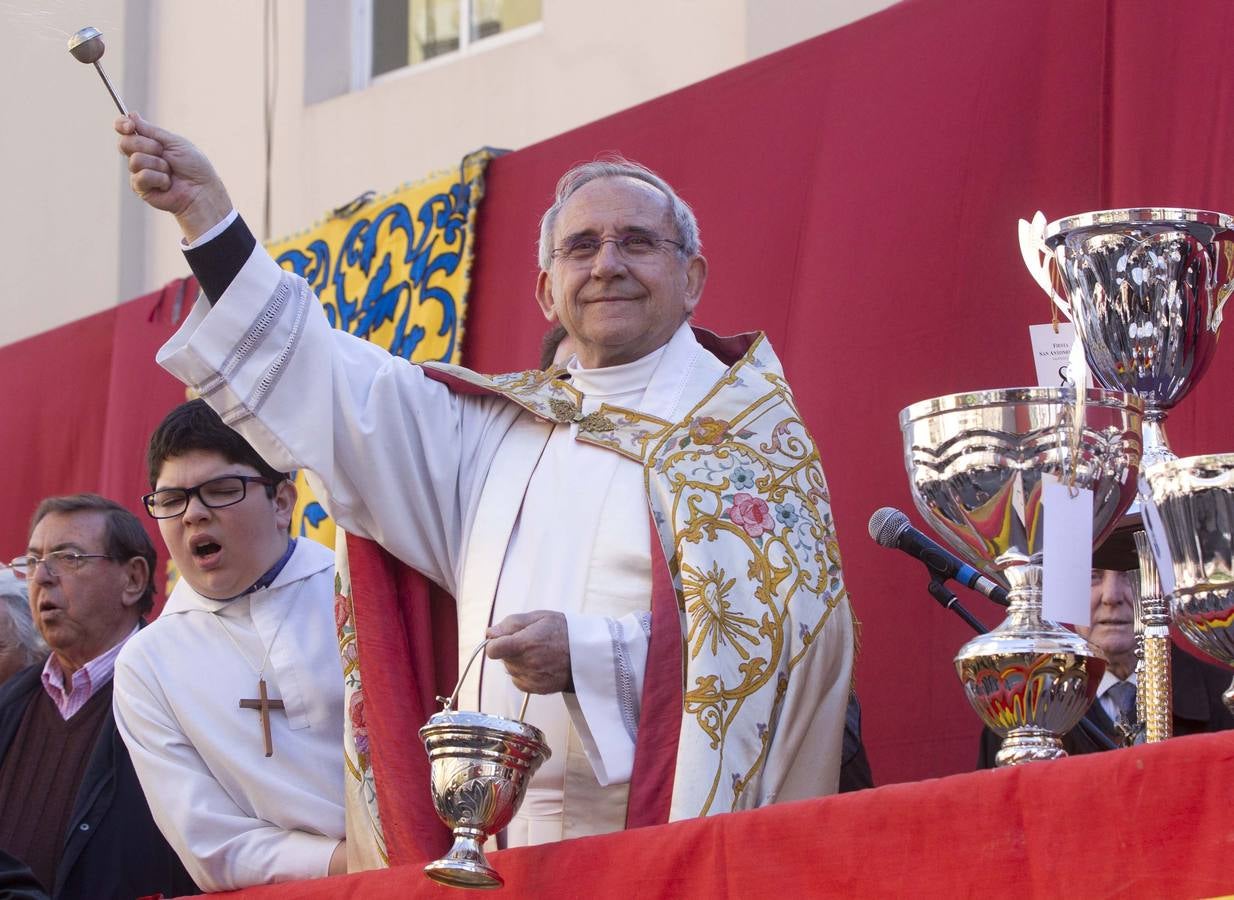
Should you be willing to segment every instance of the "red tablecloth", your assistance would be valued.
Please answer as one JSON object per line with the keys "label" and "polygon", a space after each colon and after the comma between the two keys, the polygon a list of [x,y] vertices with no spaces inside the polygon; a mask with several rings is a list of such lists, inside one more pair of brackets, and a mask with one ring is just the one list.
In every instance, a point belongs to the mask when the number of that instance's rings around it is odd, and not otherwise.
{"label": "red tablecloth", "polygon": [[[1005,770],[967,774],[610,835],[494,853],[490,859],[506,879],[506,897],[721,898],[844,896],[877,897],[1202,897],[1234,893],[1234,816],[1231,812],[1234,734],[1180,738],[1168,743]],[[429,883],[416,866],[265,887],[222,896],[272,900],[276,898],[353,898],[460,897],[464,893]]]}

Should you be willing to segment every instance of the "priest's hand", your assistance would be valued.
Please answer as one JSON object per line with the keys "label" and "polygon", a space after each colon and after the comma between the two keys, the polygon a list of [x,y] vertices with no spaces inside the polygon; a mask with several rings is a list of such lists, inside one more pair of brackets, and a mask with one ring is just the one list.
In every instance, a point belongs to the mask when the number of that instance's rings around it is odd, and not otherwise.
{"label": "priest's hand", "polygon": [[572,682],[567,620],[561,612],[539,610],[507,617],[488,629],[486,635],[490,639],[485,654],[491,659],[503,661],[517,689],[531,693],[546,694],[572,690]]}
{"label": "priest's hand", "polygon": [[136,112],[115,119],[114,127],[119,135],[118,149],[128,160],[131,189],[144,201],[155,209],[170,212],[175,216],[187,241],[191,242],[223,219],[233,208],[225,187],[207,157],[191,143],[182,137],[145,121]]}

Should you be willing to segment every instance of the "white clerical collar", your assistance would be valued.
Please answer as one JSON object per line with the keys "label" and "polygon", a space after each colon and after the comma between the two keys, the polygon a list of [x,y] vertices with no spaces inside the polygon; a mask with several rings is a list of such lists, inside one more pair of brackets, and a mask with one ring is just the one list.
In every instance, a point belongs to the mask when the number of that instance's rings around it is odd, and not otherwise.
{"label": "white clerical collar", "polygon": [[566,367],[574,386],[590,399],[597,399],[628,395],[645,389],[667,348],[665,344],[645,356],[628,363],[614,366],[590,369],[583,368],[575,355],[571,358]]}
{"label": "white clerical collar", "polygon": [[[700,357],[707,355],[695,337],[690,322],[685,321],[666,344],[644,357],[625,365],[598,369],[585,369],[578,365],[577,358],[572,358],[566,366],[573,384],[582,391],[586,400],[599,401],[612,397],[616,406],[637,407],[642,412],[663,418],[671,418],[676,412],[686,385],[692,376]],[[610,380],[609,373],[617,373]]]}

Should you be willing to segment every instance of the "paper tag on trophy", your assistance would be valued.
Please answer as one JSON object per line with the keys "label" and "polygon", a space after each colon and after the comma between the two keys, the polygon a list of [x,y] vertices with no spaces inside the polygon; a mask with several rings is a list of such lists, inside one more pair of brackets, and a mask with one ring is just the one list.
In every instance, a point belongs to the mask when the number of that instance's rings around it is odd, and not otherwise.
{"label": "paper tag on trophy", "polygon": [[[1057,334],[1052,323],[1030,325],[1029,329],[1038,384],[1043,387],[1058,387],[1071,380],[1069,372],[1087,368],[1081,364],[1083,360],[1083,344],[1075,339],[1075,326],[1068,322],[1059,322]],[[1090,371],[1085,378],[1085,388],[1093,388],[1093,380]]]}
{"label": "paper tag on trophy", "polygon": [[1057,335],[1051,323],[1029,325],[1030,335],[1038,386],[1056,388],[1068,380],[1067,375],[1070,354],[1075,338],[1075,326],[1068,322],[1059,322]]}
{"label": "paper tag on trophy", "polygon": [[1041,482],[1044,524],[1043,561],[1043,618],[1050,621],[1086,626],[1090,624],[1091,616],[1090,594],[1093,535],[1093,495],[1091,489],[1070,487],[1051,474],[1043,474]]}
{"label": "paper tag on trophy", "polygon": [[1169,597],[1174,593],[1175,582],[1172,558],[1163,524],[1155,504],[1147,492],[1147,485],[1141,476],[1141,502],[1144,531],[1148,537],[1154,559],[1157,565],[1158,576],[1162,597]]}

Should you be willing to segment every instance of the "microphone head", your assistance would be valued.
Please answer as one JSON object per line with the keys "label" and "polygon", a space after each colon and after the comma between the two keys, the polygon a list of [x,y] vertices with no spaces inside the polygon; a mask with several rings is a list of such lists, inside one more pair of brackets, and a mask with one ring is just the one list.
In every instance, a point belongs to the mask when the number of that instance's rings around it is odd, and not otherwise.
{"label": "microphone head", "polygon": [[911,526],[910,520],[903,512],[893,507],[883,507],[876,511],[869,520],[868,528],[870,536],[880,545],[889,548],[895,548],[897,540],[904,531]]}

